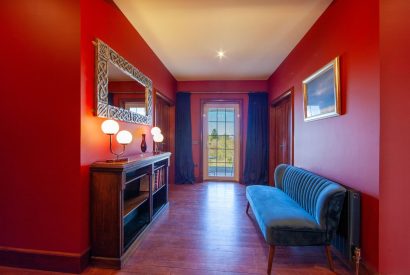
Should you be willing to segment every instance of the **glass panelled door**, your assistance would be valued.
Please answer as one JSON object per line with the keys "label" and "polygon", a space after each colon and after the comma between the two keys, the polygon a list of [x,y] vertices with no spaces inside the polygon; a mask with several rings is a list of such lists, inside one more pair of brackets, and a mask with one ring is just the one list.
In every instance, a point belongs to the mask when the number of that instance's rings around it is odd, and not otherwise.
{"label": "glass panelled door", "polygon": [[204,112],[203,117],[204,121],[203,126],[204,127],[203,132],[203,174],[204,180],[226,180],[239,181],[240,135],[240,123],[239,104],[211,103],[204,105]]}

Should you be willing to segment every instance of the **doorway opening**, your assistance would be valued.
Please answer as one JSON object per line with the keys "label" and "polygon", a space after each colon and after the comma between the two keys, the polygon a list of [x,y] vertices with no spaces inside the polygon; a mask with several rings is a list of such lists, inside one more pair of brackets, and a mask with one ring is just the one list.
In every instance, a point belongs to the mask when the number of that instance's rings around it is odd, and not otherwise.
{"label": "doorway opening", "polygon": [[171,152],[171,142],[170,138],[172,137],[171,132],[171,118],[172,112],[173,102],[168,99],[157,91],[156,90],[155,107],[155,126],[160,128],[162,133],[164,137],[164,141],[159,144],[159,150],[165,152]]}
{"label": "doorway opening", "polygon": [[157,149],[163,152],[172,152],[171,157],[169,173],[169,184],[174,183],[174,176],[175,170],[174,166],[175,161],[175,157],[173,152],[175,152],[175,128],[174,124],[175,120],[175,103],[170,99],[166,96],[161,93],[157,90],[155,90],[155,107],[154,109],[155,113],[154,119],[155,123],[154,125],[160,128],[164,138],[163,142],[157,145]]}
{"label": "doorway opening", "polygon": [[241,113],[240,103],[224,102],[208,102],[203,104],[202,143],[203,150],[202,157],[202,177],[204,181],[239,181],[240,159],[240,111]]}

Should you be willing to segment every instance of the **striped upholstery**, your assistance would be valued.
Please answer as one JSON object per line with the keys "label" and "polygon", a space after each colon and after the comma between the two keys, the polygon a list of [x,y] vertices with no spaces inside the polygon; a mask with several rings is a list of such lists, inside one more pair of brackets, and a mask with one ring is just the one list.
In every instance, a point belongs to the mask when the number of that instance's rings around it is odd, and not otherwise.
{"label": "striped upholstery", "polygon": [[308,245],[329,244],[337,228],[346,190],[340,185],[325,178],[300,168],[289,165],[281,164],[275,169],[275,181],[276,187],[256,185],[247,187],[246,194],[262,232],[265,238],[269,244],[284,245]]}

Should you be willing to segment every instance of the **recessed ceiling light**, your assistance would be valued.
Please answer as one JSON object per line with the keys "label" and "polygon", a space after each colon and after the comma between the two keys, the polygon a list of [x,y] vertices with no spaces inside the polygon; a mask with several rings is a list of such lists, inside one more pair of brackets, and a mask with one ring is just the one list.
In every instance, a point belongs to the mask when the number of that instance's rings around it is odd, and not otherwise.
{"label": "recessed ceiling light", "polygon": [[225,51],[221,50],[220,50],[218,51],[217,52],[217,57],[220,59],[227,57],[225,55]]}

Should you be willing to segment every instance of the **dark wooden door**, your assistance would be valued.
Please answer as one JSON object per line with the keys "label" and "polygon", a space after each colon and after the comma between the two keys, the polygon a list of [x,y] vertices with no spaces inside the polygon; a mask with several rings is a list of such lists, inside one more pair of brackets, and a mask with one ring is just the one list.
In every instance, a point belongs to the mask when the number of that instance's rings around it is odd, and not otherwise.
{"label": "dark wooden door", "polygon": [[174,182],[174,164],[175,156],[174,158],[175,146],[175,106],[174,102],[161,94],[157,91],[155,91],[155,126],[159,127],[164,137],[163,143],[159,145],[159,150],[172,153],[171,158],[169,172],[169,181],[172,185]]}
{"label": "dark wooden door", "polygon": [[171,134],[170,127],[170,114],[171,104],[167,101],[161,97],[157,95],[156,99],[155,110],[155,126],[159,127],[164,137],[164,140],[159,149],[162,151],[166,152],[170,152],[171,148],[170,143]]}
{"label": "dark wooden door", "polygon": [[293,132],[292,105],[292,96],[289,92],[287,96],[282,97],[277,101],[273,102],[270,109],[270,172],[270,183],[273,184],[273,173],[276,166],[282,163],[289,164],[293,164]]}

